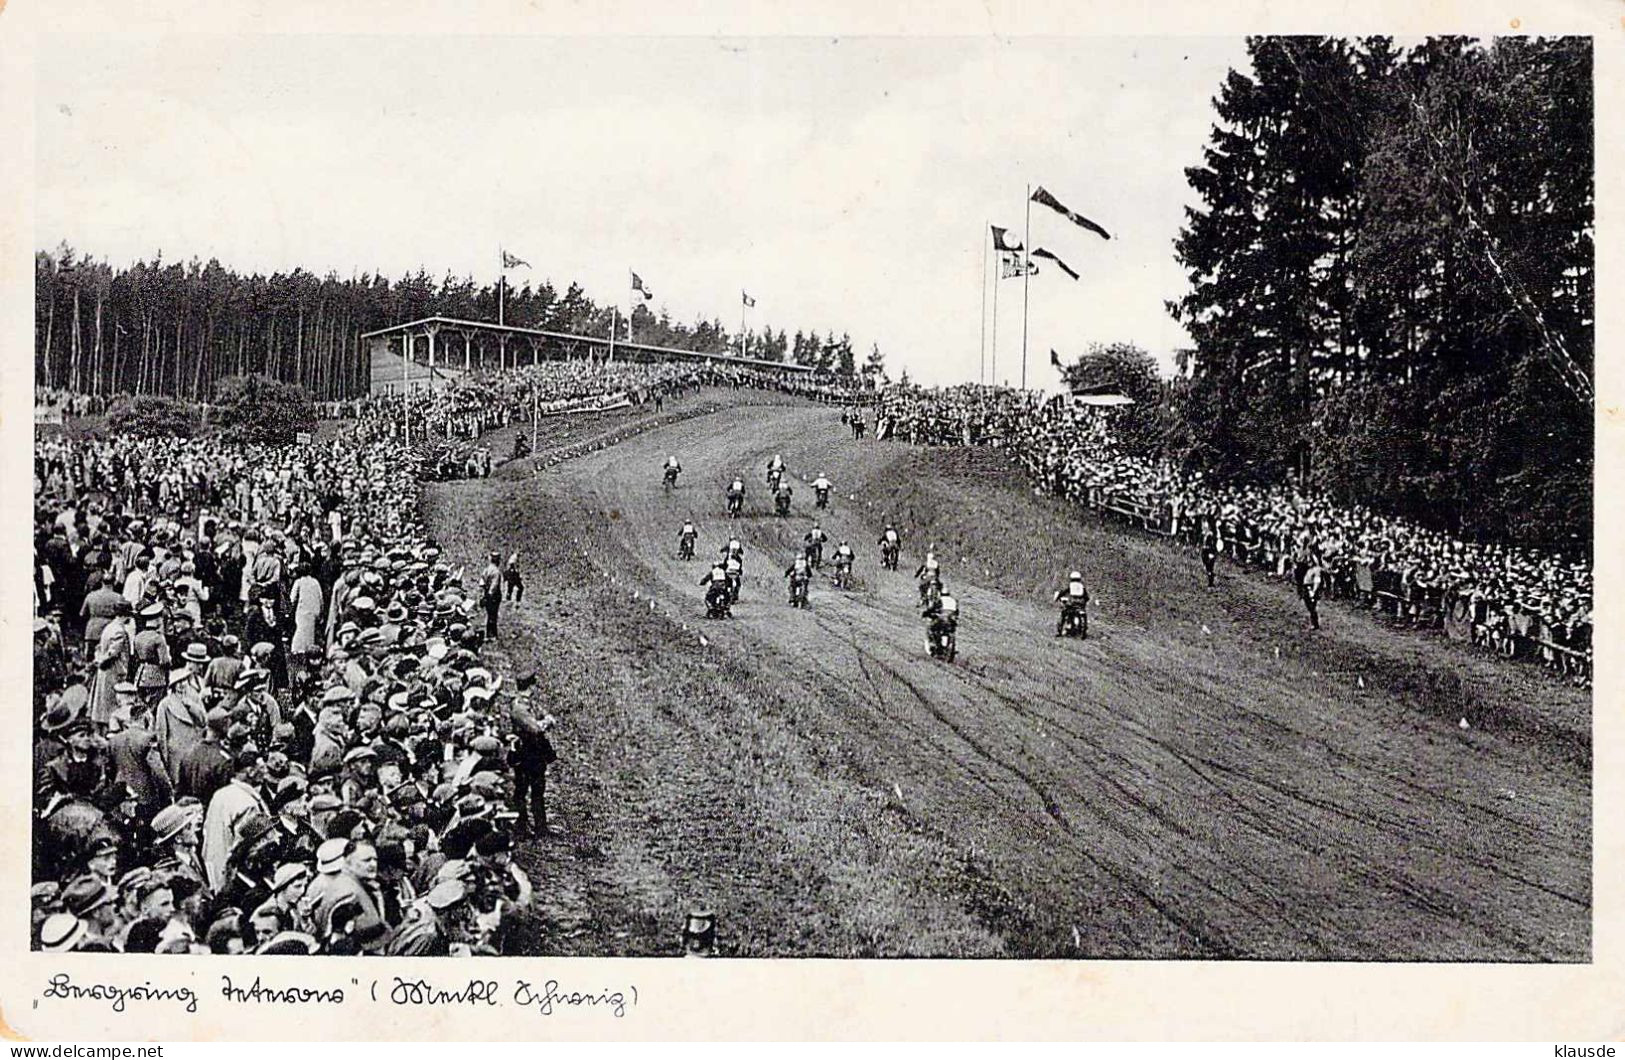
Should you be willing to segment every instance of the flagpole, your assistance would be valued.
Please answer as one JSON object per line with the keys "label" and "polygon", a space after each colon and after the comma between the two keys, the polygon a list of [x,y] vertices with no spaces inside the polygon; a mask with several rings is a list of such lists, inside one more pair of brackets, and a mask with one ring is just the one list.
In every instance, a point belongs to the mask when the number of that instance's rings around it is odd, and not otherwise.
{"label": "flagpole", "polygon": [[994,273],[992,302],[989,374],[989,382],[994,385],[998,385],[997,370],[997,297],[1002,275],[1003,264],[1002,251],[995,255],[997,262]]}
{"label": "flagpole", "polygon": [[499,246],[499,307],[498,323],[501,327],[504,323],[505,254],[505,249]]}
{"label": "flagpole", "polygon": [[980,322],[981,326],[979,377],[979,382],[986,382],[987,350],[986,342],[987,322],[987,265],[990,222],[985,222],[982,234],[983,252],[981,256],[982,273],[981,282],[981,297],[982,301]]}
{"label": "flagpole", "polygon": [[741,306],[740,352],[739,355],[742,360],[745,356],[746,346],[745,335],[747,312],[748,307],[742,291]]}
{"label": "flagpole", "polygon": [[618,305],[612,305],[612,322],[610,333],[607,359],[607,363],[612,363],[616,336],[618,329]]}
{"label": "flagpole", "polygon": [[412,354],[413,340],[412,334],[409,330],[403,334],[403,443],[410,445],[410,366]]}
{"label": "flagpole", "polygon": [[1022,254],[1023,268],[1023,312],[1022,337],[1021,389],[1026,390],[1026,375],[1029,289],[1030,283],[1030,211],[1032,191],[1030,183],[1026,188],[1024,237]]}

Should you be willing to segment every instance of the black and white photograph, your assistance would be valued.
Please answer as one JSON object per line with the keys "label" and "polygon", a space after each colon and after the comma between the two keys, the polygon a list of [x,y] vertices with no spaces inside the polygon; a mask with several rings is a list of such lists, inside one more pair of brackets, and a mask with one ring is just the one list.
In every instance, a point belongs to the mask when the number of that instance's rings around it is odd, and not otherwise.
{"label": "black and white photograph", "polygon": [[32,659],[28,948],[35,953],[177,956],[624,957],[1590,964],[1593,956],[1594,38],[1505,23],[1499,34],[1015,36],[200,33],[47,34],[33,60]]}

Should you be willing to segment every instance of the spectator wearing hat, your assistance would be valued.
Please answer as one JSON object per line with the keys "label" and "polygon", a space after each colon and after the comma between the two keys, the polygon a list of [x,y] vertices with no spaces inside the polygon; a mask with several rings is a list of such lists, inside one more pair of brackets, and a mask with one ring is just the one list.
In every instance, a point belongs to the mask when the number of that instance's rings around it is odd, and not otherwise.
{"label": "spectator wearing hat", "polygon": [[227,736],[231,723],[231,714],[220,706],[208,711],[203,739],[185,753],[177,769],[174,790],[178,796],[190,796],[207,806],[215,793],[229,783],[233,774],[233,760],[226,747]]}
{"label": "spectator wearing hat", "polygon": [[270,815],[258,790],[258,780],[261,768],[258,753],[244,749],[234,758],[232,780],[211,797],[203,824],[201,854],[208,885],[217,892],[225,881],[228,861],[242,834],[242,829],[250,813],[266,818]]}
{"label": "spectator wearing hat", "polygon": [[461,880],[449,879],[440,881],[420,899],[413,902],[403,920],[390,937],[384,951],[388,956],[446,956],[451,954],[453,941],[462,936],[461,925],[466,911],[467,887]]}
{"label": "spectator wearing hat", "polygon": [[315,874],[308,883],[301,900],[302,915],[306,922],[319,926],[325,925],[327,912],[348,886],[341,877],[345,862],[353,847],[353,841],[346,838],[330,838],[322,842],[317,851],[315,861]]}
{"label": "spectator wearing hat", "polygon": [[[177,877],[188,878],[200,886],[205,880],[206,874],[199,852],[200,826],[203,809],[195,802],[171,804],[154,816],[150,826],[156,855],[152,866],[155,872],[173,881]],[[177,903],[181,900],[177,893]]]}
{"label": "spectator wearing hat", "polygon": [[89,845],[84,874],[112,886],[118,872],[120,849],[119,841],[110,835],[102,835],[94,839]]}
{"label": "spectator wearing hat", "polygon": [[[512,760],[515,788],[515,808],[518,814],[517,829],[521,834],[534,826],[535,835],[546,835],[548,831],[546,811],[546,770],[558,758],[548,735],[555,724],[553,716],[543,711],[539,717],[528,694],[523,693],[513,697],[509,709],[509,718],[516,744]],[[524,684],[528,690],[533,680]]]}
{"label": "spectator wearing hat", "polygon": [[99,802],[112,785],[112,770],[105,751],[100,747],[92,723],[88,718],[81,716],[69,722],[62,731],[65,747],[46,766],[37,779],[37,790],[42,796],[61,795]]}
{"label": "spectator wearing hat", "polygon": [[[271,884],[271,894],[267,901],[278,909],[286,925],[297,927],[305,924],[301,910],[306,890],[313,877],[312,870],[304,860],[286,862],[277,868]],[[314,863],[315,857],[313,853],[309,859]]]}
{"label": "spectator wearing hat", "polygon": [[152,710],[144,701],[136,700],[132,705],[129,723],[108,738],[108,754],[116,782],[126,785],[135,796],[138,815],[146,820],[173,799],[173,785],[164,767],[153,728]]}
{"label": "spectator wearing hat", "polygon": [[254,740],[264,747],[271,747],[276,730],[283,722],[283,713],[281,704],[268,688],[270,672],[260,669],[243,669],[233,687],[233,700],[230,704],[232,720],[248,727]]}
{"label": "spectator wearing hat", "polygon": [[87,939],[75,948],[88,949],[87,942],[95,942],[106,948],[111,949],[111,940],[118,927],[117,895],[113,888],[100,879],[88,875],[77,878],[63,889],[61,902],[65,909],[83,923],[87,931]]}
{"label": "spectator wearing hat", "polygon": [[84,922],[71,913],[62,912],[49,915],[42,921],[39,932],[39,943],[42,950],[55,953],[69,952],[80,949],[89,932]]}
{"label": "spectator wearing hat", "polygon": [[262,664],[270,670],[272,688],[279,691],[288,688],[286,629],[278,613],[278,593],[273,589],[262,589],[257,595],[254,608],[249,612],[244,629],[244,641],[254,645],[265,644],[270,646],[269,655]]}
{"label": "spectator wearing hat", "polygon": [[375,774],[377,754],[371,745],[363,743],[348,750],[344,755],[339,785],[339,796],[347,806],[359,806],[377,786]]}
{"label": "spectator wearing hat", "polygon": [[217,891],[216,902],[251,910],[270,897],[276,868],[281,864],[280,833],[272,819],[250,811],[237,828],[238,835],[227,864],[224,883]]}
{"label": "spectator wearing hat", "polygon": [[245,662],[241,655],[240,642],[239,637],[228,633],[219,637],[216,656],[210,660],[204,672],[204,682],[207,687],[221,693],[234,690],[239,676],[245,668]]}
{"label": "spectator wearing hat", "polygon": [[194,747],[205,739],[207,731],[207,714],[202,699],[185,687],[183,680],[159,701],[155,710],[154,731],[158,746],[172,784],[178,784],[180,764]]}
{"label": "spectator wearing hat", "polygon": [[153,603],[142,609],[137,616],[137,630],[131,643],[131,656],[135,669],[133,679],[144,696],[154,700],[162,697],[168,688],[172,662],[170,647],[161,627],[164,611],[162,603]]}

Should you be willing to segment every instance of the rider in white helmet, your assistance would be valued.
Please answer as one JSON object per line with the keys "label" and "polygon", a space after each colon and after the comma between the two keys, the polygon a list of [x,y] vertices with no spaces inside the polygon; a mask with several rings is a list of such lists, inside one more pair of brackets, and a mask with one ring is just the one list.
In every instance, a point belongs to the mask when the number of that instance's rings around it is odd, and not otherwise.
{"label": "rider in white helmet", "polygon": [[1089,597],[1081,572],[1074,570],[1069,573],[1067,585],[1054,594],[1054,600],[1061,604],[1061,611],[1057,626],[1056,635],[1062,637],[1067,619],[1075,614],[1083,624],[1083,635],[1087,637],[1087,605]]}

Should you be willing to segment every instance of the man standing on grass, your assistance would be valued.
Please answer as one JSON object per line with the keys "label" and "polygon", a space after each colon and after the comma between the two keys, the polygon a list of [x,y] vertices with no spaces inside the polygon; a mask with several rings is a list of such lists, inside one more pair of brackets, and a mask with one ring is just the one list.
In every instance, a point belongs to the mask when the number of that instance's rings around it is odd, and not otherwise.
{"label": "man standing on grass", "polygon": [[492,552],[481,576],[481,587],[482,601],[487,615],[486,636],[488,640],[497,638],[498,615],[502,600],[503,590],[502,585],[503,579],[500,553]]}

